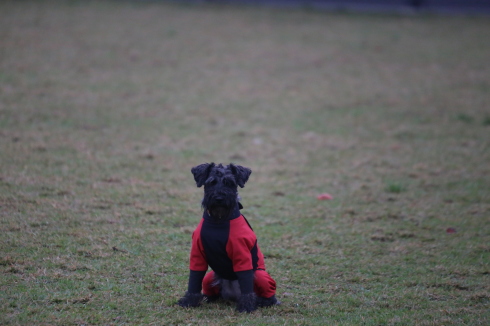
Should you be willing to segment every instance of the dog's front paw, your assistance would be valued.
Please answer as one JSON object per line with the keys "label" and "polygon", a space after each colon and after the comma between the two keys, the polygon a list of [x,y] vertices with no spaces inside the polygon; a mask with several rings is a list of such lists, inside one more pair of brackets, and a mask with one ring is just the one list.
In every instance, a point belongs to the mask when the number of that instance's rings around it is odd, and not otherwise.
{"label": "dog's front paw", "polygon": [[276,299],[275,295],[274,295],[269,298],[258,297],[257,300],[257,306],[262,308],[263,307],[267,307],[275,305],[279,305],[282,303]]}
{"label": "dog's front paw", "polygon": [[186,294],[178,301],[178,305],[185,308],[190,307],[198,307],[203,299],[203,295],[200,293],[192,293],[186,292]]}
{"label": "dog's front paw", "polygon": [[255,311],[257,308],[257,299],[255,293],[251,292],[253,293],[247,294],[241,294],[237,302],[237,310],[240,312],[247,312],[249,313]]}

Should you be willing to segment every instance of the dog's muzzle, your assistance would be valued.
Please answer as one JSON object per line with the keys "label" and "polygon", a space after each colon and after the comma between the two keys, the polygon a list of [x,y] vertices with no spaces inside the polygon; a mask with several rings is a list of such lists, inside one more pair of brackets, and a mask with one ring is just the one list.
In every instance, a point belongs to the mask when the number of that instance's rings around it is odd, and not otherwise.
{"label": "dog's muzzle", "polygon": [[214,206],[208,209],[208,213],[212,218],[222,220],[226,219],[229,217],[231,210],[232,209],[222,206]]}

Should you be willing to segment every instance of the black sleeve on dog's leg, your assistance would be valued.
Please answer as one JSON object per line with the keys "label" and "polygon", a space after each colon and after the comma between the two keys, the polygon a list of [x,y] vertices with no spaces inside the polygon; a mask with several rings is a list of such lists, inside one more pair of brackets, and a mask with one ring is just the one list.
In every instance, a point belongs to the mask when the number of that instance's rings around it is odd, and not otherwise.
{"label": "black sleeve on dog's leg", "polygon": [[253,292],[254,284],[253,280],[254,278],[254,273],[255,272],[252,270],[247,271],[235,272],[238,278],[238,282],[240,287],[241,294],[248,294]]}
{"label": "black sleeve on dog's leg", "polygon": [[196,271],[190,270],[188,286],[188,292],[191,293],[201,293],[202,287],[202,282],[204,277],[206,273],[205,271]]}

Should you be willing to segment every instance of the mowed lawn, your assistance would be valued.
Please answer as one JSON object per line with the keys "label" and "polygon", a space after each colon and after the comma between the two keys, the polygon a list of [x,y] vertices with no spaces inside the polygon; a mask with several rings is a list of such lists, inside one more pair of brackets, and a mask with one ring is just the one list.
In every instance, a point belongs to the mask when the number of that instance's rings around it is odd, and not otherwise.
{"label": "mowed lawn", "polygon": [[[1,1],[0,10],[0,325],[490,325],[490,21],[489,17],[361,14],[211,5],[188,5],[138,1]],[[257,234],[269,273],[276,279],[282,305],[248,314],[237,313],[230,302],[211,303],[196,309],[183,309],[175,305],[186,289],[191,234],[201,216],[202,189],[196,188],[190,168],[210,161],[245,165],[254,171],[241,194],[246,216]],[[330,193],[332,200],[318,200],[317,195]]]}

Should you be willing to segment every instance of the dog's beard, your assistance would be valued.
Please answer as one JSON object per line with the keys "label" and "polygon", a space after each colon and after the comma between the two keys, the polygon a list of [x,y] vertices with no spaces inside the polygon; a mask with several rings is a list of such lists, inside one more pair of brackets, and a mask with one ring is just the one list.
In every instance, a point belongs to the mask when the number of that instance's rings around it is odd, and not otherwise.
{"label": "dog's beard", "polygon": [[205,194],[202,203],[203,208],[207,211],[211,218],[218,220],[225,220],[229,219],[230,215],[237,205],[237,195],[236,191],[228,193],[223,193],[219,194],[219,196],[212,192],[205,192]]}
{"label": "dog's beard", "polygon": [[231,209],[226,207],[220,206],[214,206],[208,209],[208,213],[212,218],[220,220],[224,220],[228,218],[231,212]]}

